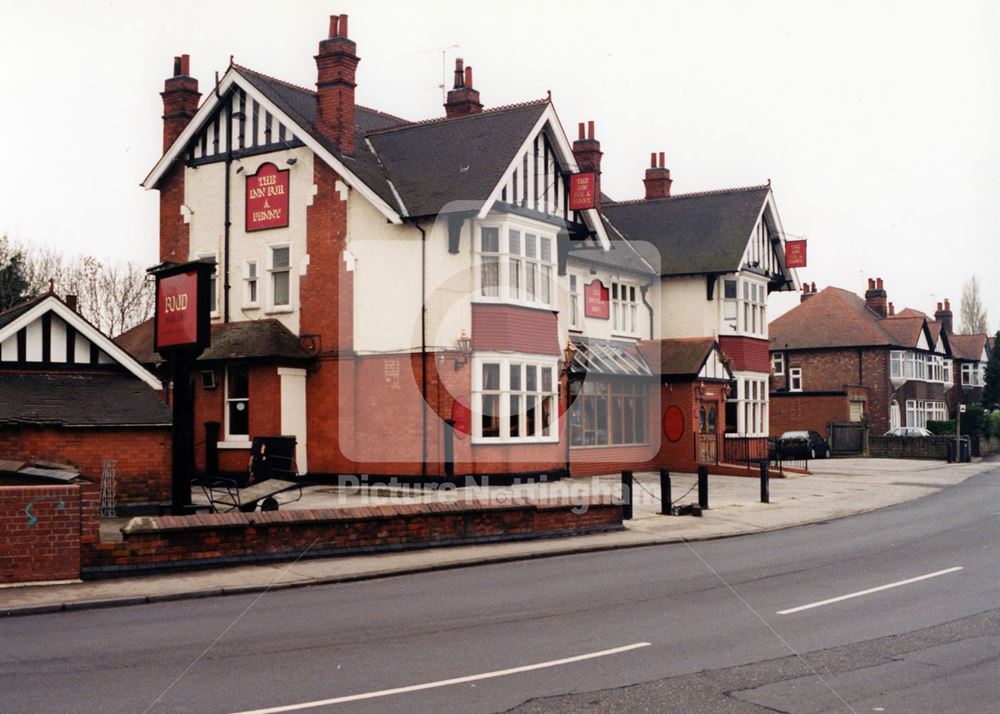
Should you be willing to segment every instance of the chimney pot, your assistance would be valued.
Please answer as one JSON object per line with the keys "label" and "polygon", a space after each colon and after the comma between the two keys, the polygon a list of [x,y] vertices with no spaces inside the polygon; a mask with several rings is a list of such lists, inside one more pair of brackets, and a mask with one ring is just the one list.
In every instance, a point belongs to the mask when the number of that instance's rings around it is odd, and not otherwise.
{"label": "chimney pot", "polygon": [[337,36],[338,32],[339,16],[337,15],[332,15],[329,19],[329,29],[328,38],[333,38]]}
{"label": "chimney pot", "polygon": [[890,316],[894,316],[895,314],[894,304],[890,301],[888,304],[888,315]]}
{"label": "chimney pot", "polygon": [[581,121],[578,125],[578,140],[583,141],[585,138],[585,123]]}
{"label": "chimney pot", "polygon": [[942,311],[943,307],[942,301],[941,303],[940,300],[937,304],[937,311]]}
{"label": "chimney pot", "polygon": [[479,92],[473,88],[472,66],[466,66],[461,58],[456,58],[454,89],[448,92],[447,100],[444,106],[446,111],[446,117],[450,118],[481,113],[483,106],[480,100]]}
{"label": "chimney pot", "polygon": [[465,83],[465,86],[471,89],[474,88],[473,81],[473,70],[471,66],[469,66],[464,69],[465,75],[464,79]]}
{"label": "chimney pot", "polygon": [[78,299],[77,295],[73,294],[66,294],[64,300],[66,304],[72,311],[77,312],[78,310]]}
{"label": "chimney pot", "polygon": [[945,311],[949,311],[951,310],[950,305],[950,300],[946,298],[944,301],[944,307]]}
{"label": "chimney pot", "polygon": [[593,120],[589,120],[588,123],[588,134],[587,138],[592,141],[595,137],[595,124]]}
{"label": "chimney pot", "polygon": [[874,290],[875,288],[875,283],[874,279],[870,278],[868,280],[868,289],[870,290]]}
{"label": "chimney pot", "polygon": [[806,294],[808,294],[810,290],[810,287],[808,283],[804,283],[802,287],[802,292]]}
{"label": "chimney pot", "polygon": [[815,282],[812,282],[811,285],[811,292],[815,292],[814,293],[817,291]]}
{"label": "chimney pot", "polygon": [[338,35],[337,36],[341,37],[348,38],[348,14],[341,14],[339,17]]}
{"label": "chimney pot", "polygon": [[883,279],[879,277],[880,278],[876,278],[876,289],[881,290],[883,289]]}
{"label": "chimney pot", "polygon": [[656,153],[652,152],[650,156],[651,156],[650,162],[650,168],[656,168],[657,164],[656,163]]}
{"label": "chimney pot", "polygon": [[665,169],[665,153],[660,151],[659,156],[659,168],[663,169],[664,167]]}

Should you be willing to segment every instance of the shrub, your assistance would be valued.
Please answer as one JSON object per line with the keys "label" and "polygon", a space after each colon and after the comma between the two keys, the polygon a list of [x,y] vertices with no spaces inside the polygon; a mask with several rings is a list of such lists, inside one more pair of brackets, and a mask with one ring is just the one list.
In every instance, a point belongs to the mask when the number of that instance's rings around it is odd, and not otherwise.
{"label": "shrub", "polygon": [[1000,439],[1000,410],[995,410],[989,417],[990,435],[994,438]]}
{"label": "shrub", "polygon": [[930,420],[926,423],[926,427],[932,434],[936,435],[953,436],[955,433],[955,420],[949,420],[939,421],[935,420]]}
{"label": "shrub", "polygon": [[966,413],[961,415],[961,433],[964,435],[976,434],[985,435],[990,427],[985,410],[980,404],[971,404],[967,406]]}

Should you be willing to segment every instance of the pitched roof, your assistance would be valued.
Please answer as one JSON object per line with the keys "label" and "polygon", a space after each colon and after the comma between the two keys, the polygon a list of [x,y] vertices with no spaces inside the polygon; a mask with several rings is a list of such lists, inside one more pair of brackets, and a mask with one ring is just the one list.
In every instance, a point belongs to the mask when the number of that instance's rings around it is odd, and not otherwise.
{"label": "pitched roof", "polygon": [[358,135],[354,157],[346,156],[316,128],[316,93],[235,64],[234,69],[353,171],[387,203],[398,208],[401,199],[406,216],[436,215],[448,203],[455,200],[486,201],[548,104],[548,99],[487,110],[467,116],[414,123],[365,107],[356,107],[355,122]]}
{"label": "pitched roof", "polygon": [[894,315],[889,316],[887,319],[901,318],[914,317],[918,317],[929,320],[931,319],[927,314],[912,308],[905,308]]}
{"label": "pitched roof", "polygon": [[883,319],[879,324],[892,338],[895,344],[909,346],[915,346],[919,341],[925,322],[925,318],[916,316],[910,317],[896,317]]}
{"label": "pitched roof", "polygon": [[661,275],[676,275],[733,272],[739,269],[742,256],[770,190],[768,185],[674,196],[670,198],[625,202],[603,206],[603,212],[614,226],[631,242],[646,241],[659,250]]}
{"label": "pitched roof", "polygon": [[[259,320],[214,324],[211,328],[211,344],[197,360],[202,361],[220,361],[234,359],[258,359],[307,360],[311,356],[299,343],[298,338],[276,319],[270,318]],[[115,339],[117,344],[143,364],[156,364],[163,361],[161,356],[153,351],[153,320],[149,319]]]}
{"label": "pitched roof", "polygon": [[172,421],[170,411],[153,390],[129,374],[0,373],[0,393],[4,393],[4,399],[0,400],[0,423],[13,424],[41,424],[63,426],[118,426],[169,425]]}
{"label": "pitched roof", "polygon": [[680,338],[640,342],[640,350],[643,356],[650,365],[654,373],[663,376],[689,376],[698,374],[717,345],[716,340],[712,337]]}
{"label": "pitched roof", "polygon": [[949,335],[949,342],[954,358],[972,361],[980,361],[985,347],[987,343],[987,336],[983,334],[964,334],[960,335]]}
{"label": "pitched roof", "polygon": [[770,323],[769,330],[771,349],[797,349],[893,345],[912,346],[917,342],[900,342],[897,337],[884,329],[881,323],[893,321],[883,319],[868,308],[864,300],[852,292],[834,287],[827,287]]}
{"label": "pitched roof", "polygon": [[641,355],[636,343],[579,336],[572,336],[572,342],[574,349],[570,370],[571,374],[592,374],[612,376],[651,376],[651,371]]}
{"label": "pitched roof", "polygon": [[17,304],[0,313],[0,328],[1,328],[13,321],[53,293],[43,293]]}
{"label": "pitched roof", "polygon": [[568,255],[569,259],[595,264],[610,268],[648,275],[658,275],[656,268],[659,264],[657,252],[646,244],[640,243],[638,247],[620,238],[615,238],[612,231],[610,243],[610,249],[606,251],[600,246],[589,241],[585,242],[571,241]]}

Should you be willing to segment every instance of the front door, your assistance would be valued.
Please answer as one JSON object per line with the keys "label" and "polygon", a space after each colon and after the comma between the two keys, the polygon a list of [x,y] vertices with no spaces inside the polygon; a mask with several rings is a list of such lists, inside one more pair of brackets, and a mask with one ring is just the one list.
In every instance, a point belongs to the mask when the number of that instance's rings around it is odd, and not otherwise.
{"label": "front door", "polygon": [[698,413],[698,430],[695,435],[697,462],[703,464],[718,464],[718,458],[717,409],[717,402],[705,402],[700,403]]}

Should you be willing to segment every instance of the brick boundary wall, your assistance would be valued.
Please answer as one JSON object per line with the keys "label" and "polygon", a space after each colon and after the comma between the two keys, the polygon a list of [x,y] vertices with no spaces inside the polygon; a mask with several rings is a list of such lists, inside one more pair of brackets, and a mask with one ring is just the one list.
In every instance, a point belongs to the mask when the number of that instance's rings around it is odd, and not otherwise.
{"label": "brick boundary wall", "polygon": [[399,551],[431,547],[512,541],[622,530],[622,506],[606,499],[594,499],[581,503],[567,500],[512,504],[478,500],[449,503],[411,504],[351,508],[215,514],[145,518],[123,533],[123,541],[96,544],[83,550],[82,573],[85,580],[178,570],[343,555]]}
{"label": "brick boundary wall", "polygon": [[99,537],[100,488],[90,484],[45,485],[47,486],[20,485],[0,487],[0,583],[18,583],[72,580],[80,578],[81,548],[94,546]]}
{"label": "brick boundary wall", "polygon": [[946,436],[916,437],[879,436],[869,436],[869,456],[873,458],[888,458],[911,459],[946,460],[948,444],[954,442],[955,438]]}

